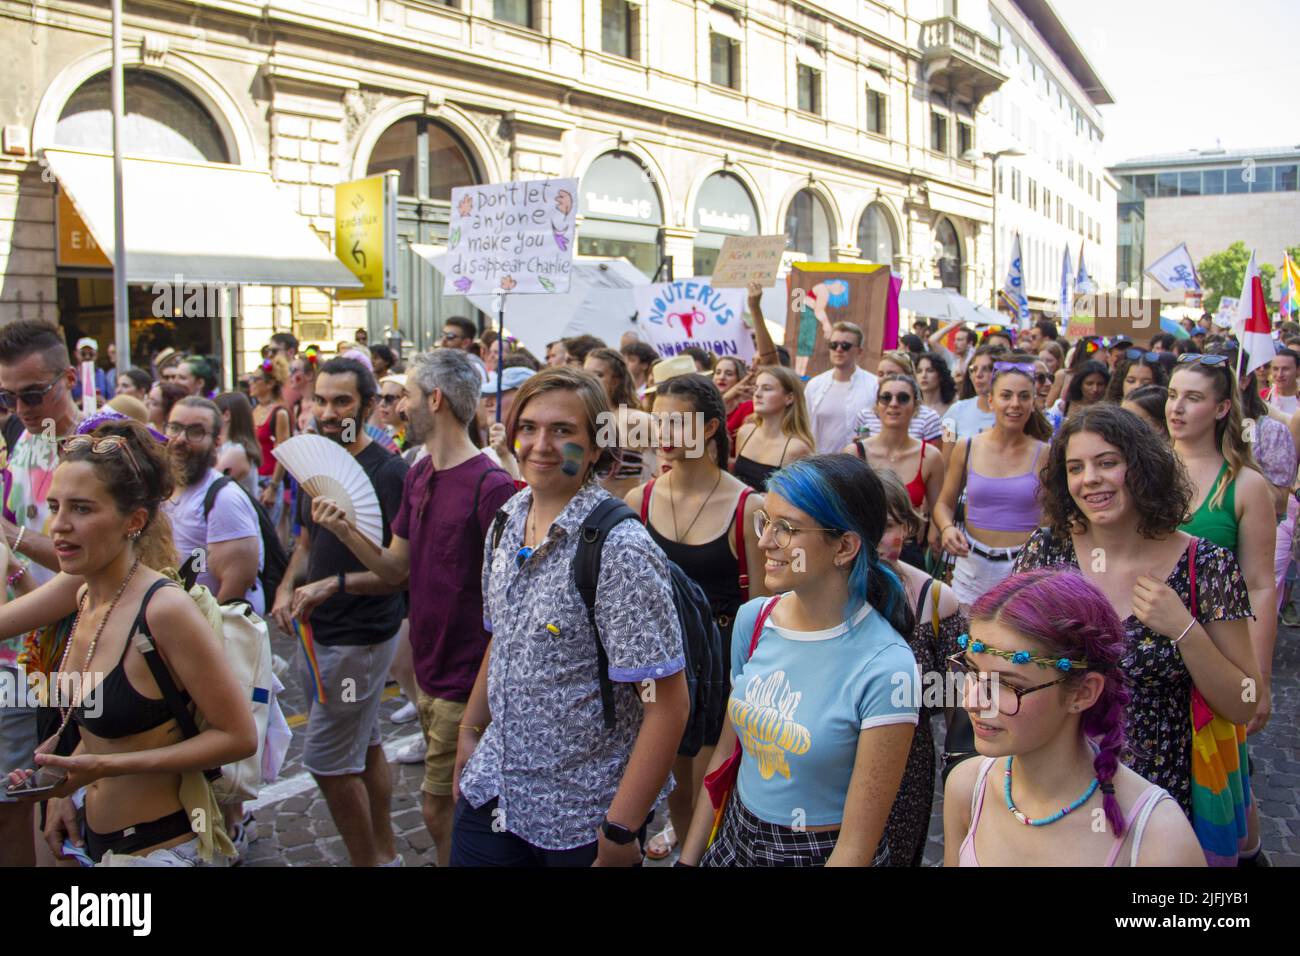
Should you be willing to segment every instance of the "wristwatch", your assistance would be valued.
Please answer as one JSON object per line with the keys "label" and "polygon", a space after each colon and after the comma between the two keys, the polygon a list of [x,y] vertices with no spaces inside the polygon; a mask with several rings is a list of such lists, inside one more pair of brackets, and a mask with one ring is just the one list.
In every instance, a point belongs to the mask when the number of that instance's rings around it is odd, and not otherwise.
{"label": "wristwatch", "polygon": [[619,824],[611,822],[606,815],[601,824],[601,832],[609,841],[617,845],[626,845],[638,839],[637,833]]}
{"label": "wristwatch", "polygon": [[337,576],[337,594],[345,594],[346,575],[345,572],[340,571]]}

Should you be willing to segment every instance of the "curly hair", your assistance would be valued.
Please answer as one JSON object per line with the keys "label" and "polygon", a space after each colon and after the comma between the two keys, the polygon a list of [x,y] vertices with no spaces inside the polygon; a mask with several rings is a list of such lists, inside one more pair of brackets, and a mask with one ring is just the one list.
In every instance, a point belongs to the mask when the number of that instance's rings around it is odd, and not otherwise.
{"label": "curly hair", "polygon": [[1194,494],[1193,486],[1181,461],[1167,443],[1152,440],[1150,427],[1131,412],[1114,405],[1099,403],[1084,408],[1075,416],[1067,419],[1050,447],[1046,462],[1040,470],[1039,500],[1046,520],[1055,536],[1062,539],[1087,529],[1087,521],[1069,490],[1066,464],[1069,441],[1074,435],[1085,432],[1097,435],[1116,449],[1126,463],[1125,487],[1132,498],[1137,515],[1136,530],[1142,537],[1153,539],[1173,533],[1186,520]]}
{"label": "curly hair", "polygon": [[939,397],[942,404],[949,405],[956,399],[957,387],[950,368],[942,356],[935,352],[925,352],[915,357],[918,374],[921,370],[919,365],[924,361],[928,362],[939,378]]}
{"label": "curly hair", "polygon": [[1124,400],[1123,389],[1128,373],[1134,366],[1139,365],[1149,369],[1152,376],[1151,384],[1163,386],[1167,384],[1168,377],[1164,365],[1160,360],[1149,358],[1144,355],[1135,360],[1129,358],[1125,356],[1120,359],[1109,381],[1104,398],[1107,402],[1120,403]]}

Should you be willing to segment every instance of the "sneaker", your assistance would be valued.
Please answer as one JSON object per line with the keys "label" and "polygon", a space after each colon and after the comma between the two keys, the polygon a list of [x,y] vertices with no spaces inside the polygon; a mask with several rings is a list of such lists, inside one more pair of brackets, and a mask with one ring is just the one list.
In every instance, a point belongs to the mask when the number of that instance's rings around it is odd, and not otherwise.
{"label": "sneaker", "polygon": [[1300,627],[1300,610],[1294,603],[1290,603],[1283,608],[1280,617],[1282,623],[1289,627]]}
{"label": "sneaker", "polygon": [[402,724],[411,722],[417,719],[418,713],[415,703],[409,701],[394,712],[389,719],[396,724]]}
{"label": "sneaker", "polygon": [[401,868],[405,866],[404,858],[400,855],[395,856],[393,860],[387,863],[378,864],[379,867]]}
{"label": "sneaker", "polygon": [[256,820],[251,812],[246,812],[241,822],[240,827],[246,836],[246,839],[249,844],[258,840],[258,829]]}
{"label": "sneaker", "polygon": [[425,741],[422,735],[396,752],[396,761],[402,764],[418,764],[424,762],[427,749]]}

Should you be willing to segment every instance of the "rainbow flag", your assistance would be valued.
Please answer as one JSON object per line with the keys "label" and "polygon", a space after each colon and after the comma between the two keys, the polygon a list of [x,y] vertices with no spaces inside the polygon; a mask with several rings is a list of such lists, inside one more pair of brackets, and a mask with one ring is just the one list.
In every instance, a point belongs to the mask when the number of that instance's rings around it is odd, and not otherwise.
{"label": "rainbow flag", "polygon": [[1281,272],[1281,287],[1279,297],[1279,313],[1282,321],[1300,321],[1300,267],[1290,258],[1288,253],[1284,253],[1284,259]]}
{"label": "rainbow flag", "polygon": [[1247,750],[1245,726],[1234,724],[1213,712],[1198,691],[1194,690],[1191,714],[1193,732],[1192,741],[1191,820],[1209,867],[1235,867],[1238,862],[1239,843],[1247,834],[1246,810],[1251,801],[1250,783],[1247,773]]}
{"label": "rainbow flag", "polygon": [[307,663],[312,684],[315,688],[316,700],[323,705],[327,702],[326,693],[323,683],[318,662],[315,653],[311,627],[309,623],[295,618],[293,622],[294,631],[302,647]]}

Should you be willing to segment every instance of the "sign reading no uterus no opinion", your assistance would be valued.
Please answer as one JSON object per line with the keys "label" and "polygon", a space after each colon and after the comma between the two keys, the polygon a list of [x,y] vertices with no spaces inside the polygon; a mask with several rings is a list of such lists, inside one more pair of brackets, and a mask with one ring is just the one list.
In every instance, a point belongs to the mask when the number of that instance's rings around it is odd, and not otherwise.
{"label": "sign reading no uterus no opinion", "polygon": [[518,181],[453,189],[444,286],[444,295],[484,294],[500,290],[509,293],[561,293],[569,291],[576,225],[578,186],[576,178]]}

